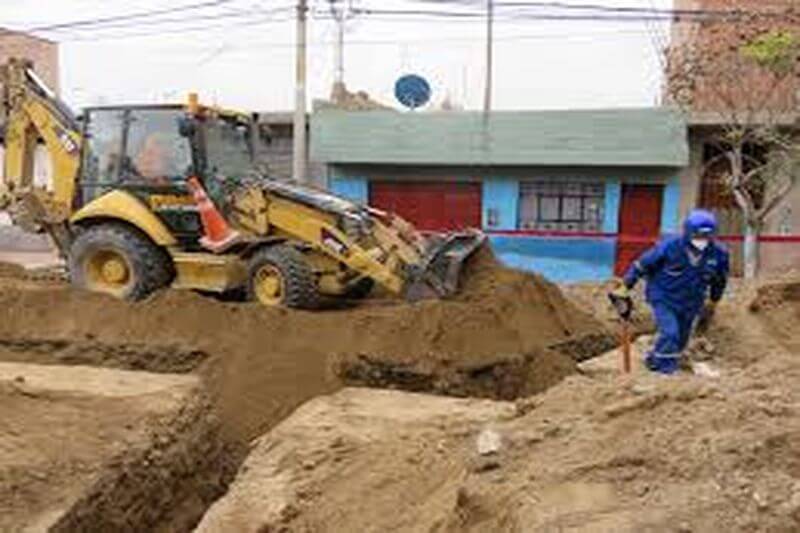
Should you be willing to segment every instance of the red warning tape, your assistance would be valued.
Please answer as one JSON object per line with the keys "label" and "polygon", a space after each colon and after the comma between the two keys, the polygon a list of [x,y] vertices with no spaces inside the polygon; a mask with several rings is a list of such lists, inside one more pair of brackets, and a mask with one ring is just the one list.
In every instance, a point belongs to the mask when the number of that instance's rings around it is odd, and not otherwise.
{"label": "red warning tape", "polygon": [[[501,236],[524,236],[548,238],[578,238],[601,239],[615,239],[619,242],[635,244],[652,244],[662,237],[647,237],[632,235],[624,235],[616,233],[591,232],[581,231],[576,232],[556,230],[486,230],[486,234]],[[800,243],[800,235],[762,235],[758,237],[758,241],[764,243]],[[720,235],[715,239],[724,242],[743,242],[744,237],[739,235]]]}

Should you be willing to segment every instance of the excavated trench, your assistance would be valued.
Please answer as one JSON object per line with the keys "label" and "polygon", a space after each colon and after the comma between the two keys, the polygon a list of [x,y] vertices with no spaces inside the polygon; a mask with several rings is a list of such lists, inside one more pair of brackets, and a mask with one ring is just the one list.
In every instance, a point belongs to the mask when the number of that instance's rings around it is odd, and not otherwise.
{"label": "excavated trench", "polygon": [[54,532],[94,531],[190,531],[200,520],[208,507],[225,492],[246,454],[242,447],[229,442],[222,436],[220,422],[214,414],[210,402],[198,398],[180,410],[176,416],[162,422],[153,430],[147,443],[129,450],[111,460],[102,475],[67,513],[63,514],[50,530]]}
{"label": "excavated trench", "polygon": [[112,530],[190,530],[213,500],[224,493],[251,440],[269,430],[307,400],[351,384],[464,397],[469,396],[509,400],[542,392],[576,370],[576,362],[606,351],[615,344],[615,337],[596,320],[571,305],[556,287],[541,278],[501,268],[487,249],[480,250],[465,267],[462,291],[453,300],[404,303],[314,313],[262,308],[254,305],[226,303],[185,292],[168,291],[136,305],[50,283],[46,288],[14,287],[13,276],[23,275],[11,268],[2,268],[4,290],[0,292],[0,360],[49,365],[83,365],[165,373],[192,373],[201,376],[206,390],[171,420],[154,420],[148,443],[116,458],[106,474],[58,524],[57,531],[73,531],[99,525]]}

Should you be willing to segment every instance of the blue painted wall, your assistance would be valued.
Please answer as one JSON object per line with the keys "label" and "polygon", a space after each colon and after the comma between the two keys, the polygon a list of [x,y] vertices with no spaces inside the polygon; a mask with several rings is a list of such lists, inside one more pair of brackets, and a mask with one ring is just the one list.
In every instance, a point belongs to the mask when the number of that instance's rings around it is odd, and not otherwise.
{"label": "blue painted wall", "polygon": [[361,177],[345,177],[335,176],[329,179],[329,189],[335,194],[342,197],[364,204],[368,203],[369,195],[368,179]]}
{"label": "blue painted wall", "polygon": [[662,202],[661,229],[661,234],[677,234],[681,231],[679,218],[680,200],[680,187],[678,177],[674,177],[665,183]]}
{"label": "blue painted wall", "polygon": [[517,228],[518,219],[519,185],[518,180],[504,178],[486,179],[482,184],[482,220],[483,228],[489,230],[513,230]]}
{"label": "blue painted wall", "polygon": [[661,223],[662,234],[679,231],[679,208],[680,186],[674,169],[656,168],[511,168],[499,168],[482,176],[475,167],[401,167],[357,165],[329,167],[334,170],[328,184],[334,193],[364,203],[368,202],[370,178],[401,180],[410,175],[432,180],[482,179],[482,224],[499,259],[510,267],[539,273],[556,282],[602,281],[612,277],[616,255],[616,237],[545,237],[520,234],[512,235],[491,235],[491,231],[513,231],[517,229],[519,202],[519,182],[526,179],[581,179],[605,182],[605,198],[602,234],[616,234],[619,229],[619,212],[623,183],[665,183]]}
{"label": "blue painted wall", "polygon": [[494,252],[501,261],[509,267],[538,273],[553,281],[559,282],[602,281],[612,277],[616,246],[616,240],[612,238],[557,238],[517,235],[512,236],[492,235],[490,239]]}

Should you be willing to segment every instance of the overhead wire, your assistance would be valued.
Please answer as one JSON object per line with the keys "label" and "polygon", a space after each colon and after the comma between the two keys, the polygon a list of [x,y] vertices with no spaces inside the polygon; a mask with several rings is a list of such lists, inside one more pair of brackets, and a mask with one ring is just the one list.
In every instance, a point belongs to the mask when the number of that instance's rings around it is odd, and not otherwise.
{"label": "overhead wire", "polygon": [[[652,7],[622,6],[612,6],[594,3],[571,3],[560,1],[530,1],[508,2],[500,1],[492,3],[496,9],[511,8],[522,8],[555,9],[567,11],[593,11],[606,13],[657,14],[671,16],[714,16],[725,17],[740,16],[751,13],[756,13],[768,16],[783,16],[780,11],[760,9],[756,10],[739,8],[733,9],[692,9],[658,8],[650,3]],[[481,7],[486,5],[486,0],[410,0],[410,3],[416,3],[428,5],[449,5],[465,7]],[[788,0],[787,5],[791,5],[792,0]]]}
{"label": "overhead wire", "polygon": [[8,34],[26,33],[30,34],[50,31],[72,29],[89,26],[89,27],[111,22],[140,19],[168,14],[205,9],[212,7],[217,7],[232,3],[237,0],[210,0],[203,2],[183,5],[170,8],[165,8],[132,13],[76,20],[58,23],[46,24],[20,29],[16,29],[4,28],[0,29],[0,36]]}
{"label": "overhead wire", "polygon": [[[258,15],[264,13],[254,10],[241,10],[194,15],[190,18],[159,18],[166,15],[189,11],[206,10],[231,4],[237,0],[211,0],[202,2],[162,9],[35,26],[21,31],[27,33],[57,34],[66,31],[77,32],[77,37],[69,40],[92,40],[119,39],[159,35],[160,31],[151,31],[106,35],[111,30],[133,30],[145,27],[172,25],[178,26],[167,31],[173,34],[224,28],[224,25],[196,25],[199,20],[212,21],[248,19],[256,16],[255,20],[242,20],[239,25],[247,26],[259,23]],[[639,22],[651,24],[670,20],[677,16],[730,17],[743,15],[744,11],[679,10],[638,7],[608,6],[597,4],[573,4],[562,2],[496,2],[496,19],[500,22],[521,22],[533,20],[552,21]],[[473,22],[485,18],[485,11],[472,9],[483,5],[485,0],[412,0],[425,5],[437,4],[437,9],[391,9],[354,6],[351,12],[374,19],[401,21],[412,19]],[[268,11],[272,13],[291,10],[295,7],[289,5]],[[315,13],[316,19],[330,19],[330,13]],[[0,37],[4,33],[15,33],[15,30],[0,30]],[[278,20],[270,19],[270,22],[282,22],[290,17]],[[94,34],[90,37],[82,37],[88,31]],[[106,32],[99,37],[96,32]]]}

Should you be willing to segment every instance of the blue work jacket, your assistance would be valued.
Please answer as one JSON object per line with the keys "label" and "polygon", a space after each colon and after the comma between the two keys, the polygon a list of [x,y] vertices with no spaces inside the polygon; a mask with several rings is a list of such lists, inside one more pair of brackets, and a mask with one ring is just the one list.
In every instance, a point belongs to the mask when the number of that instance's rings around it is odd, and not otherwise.
{"label": "blue work jacket", "polygon": [[641,277],[645,277],[647,283],[645,295],[650,304],[665,303],[675,310],[687,313],[697,313],[703,306],[706,298],[710,297],[712,301],[718,301],[724,293],[729,272],[729,253],[724,247],[713,241],[701,252],[693,248],[687,236],[666,238],[640,256],[629,268],[624,277],[624,284],[631,289]]}

